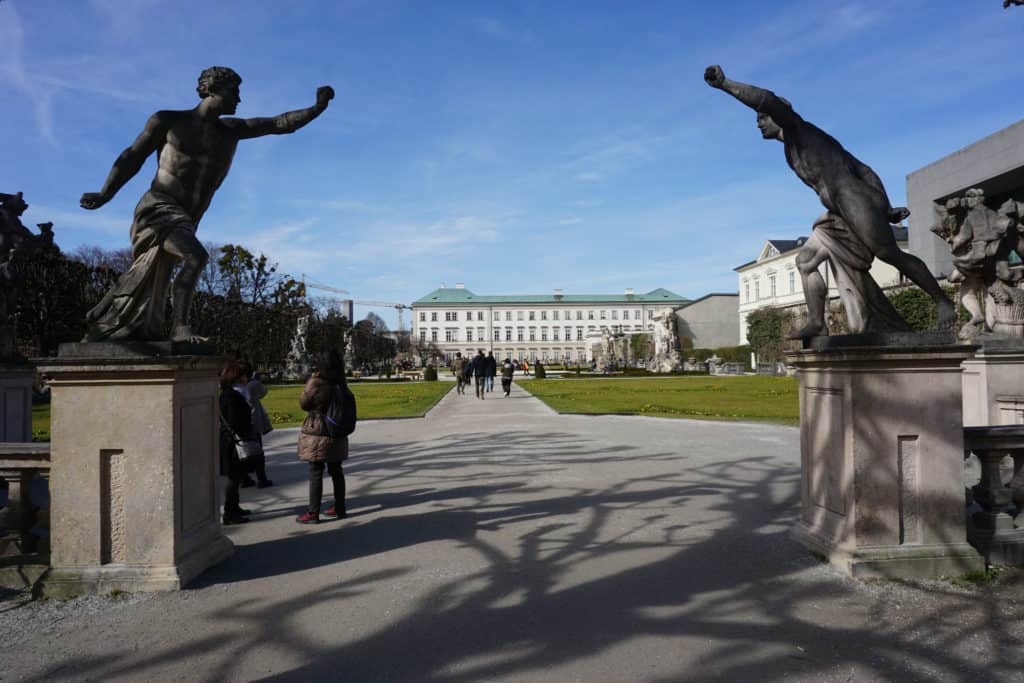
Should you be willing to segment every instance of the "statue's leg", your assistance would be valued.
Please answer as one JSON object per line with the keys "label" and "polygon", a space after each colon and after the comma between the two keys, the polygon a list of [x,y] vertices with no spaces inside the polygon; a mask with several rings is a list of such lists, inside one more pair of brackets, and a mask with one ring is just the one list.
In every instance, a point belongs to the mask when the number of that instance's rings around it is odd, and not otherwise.
{"label": "statue's leg", "polygon": [[796,259],[796,264],[800,274],[806,303],[808,310],[808,319],[806,325],[791,337],[798,339],[805,339],[826,333],[825,309],[827,298],[827,287],[819,271],[819,267],[827,260],[828,256],[827,250],[812,236],[804,245],[798,253]]}
{"label": "statue's leg", "polygon": [[174,282],[172,296],[173,326],[172,339],[176,341],[187,341],[195,338],[189,325],[190,308],[199,278],[209,258],[208,253],[192,231],[180,227],[171,232],[162,246],[167,252],[180,259],[182,265]]}
{"label": "statue's leg", "polygon": [[922,260],[900,249],[895,239],[889,219],[888,201],[874,190],[861,192],[846,187],[840,195],[840,211],[850,230],[856,234],[876,257],[896,268],[929,295],[936,303],[938,310],[938,327],[942,329],[951,328],[957,321],[956,307],[943,291]]}

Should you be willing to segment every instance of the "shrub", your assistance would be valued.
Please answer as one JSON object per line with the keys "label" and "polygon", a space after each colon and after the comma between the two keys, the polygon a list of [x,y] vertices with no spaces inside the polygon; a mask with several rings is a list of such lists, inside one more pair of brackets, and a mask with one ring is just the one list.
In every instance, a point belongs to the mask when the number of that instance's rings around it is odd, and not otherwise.
{"label": "shrub", "polygon": [[535,365],[534,370],[534,375],[535,379],[541,379],[546,378],[546,372],[544,366],[539,360]]}
{"label": "shrub", "polygon": [[423,373],[424,381],[438,381],[438,377],[437,370],[433,365],[427,365]]}

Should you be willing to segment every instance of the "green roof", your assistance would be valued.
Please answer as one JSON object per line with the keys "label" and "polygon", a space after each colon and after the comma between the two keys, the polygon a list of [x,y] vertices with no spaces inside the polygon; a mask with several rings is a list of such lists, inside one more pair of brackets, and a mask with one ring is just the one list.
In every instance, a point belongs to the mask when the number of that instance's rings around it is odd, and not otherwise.
{"label": "green roof", "polygon": [[466,288],[439,288],[412,303],[413,305],[448,304],[508,304],[623,303],[684,303],[690,300],[663,288],[659,288],[645,294],[631,294],[553,295],[478,295]]}

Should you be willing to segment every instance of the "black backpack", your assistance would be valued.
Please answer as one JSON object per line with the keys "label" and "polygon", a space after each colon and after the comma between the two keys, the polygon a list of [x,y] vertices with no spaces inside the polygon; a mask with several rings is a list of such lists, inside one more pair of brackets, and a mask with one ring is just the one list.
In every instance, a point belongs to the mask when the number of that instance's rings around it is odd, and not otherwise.
{"label": "black backpack", "polygon": [[332,438],[349,435],[354,432],[357,418],[357,413],[355,397],[347,385],[334,385],[332,398],[323,415],[323,423],[325,435]]}

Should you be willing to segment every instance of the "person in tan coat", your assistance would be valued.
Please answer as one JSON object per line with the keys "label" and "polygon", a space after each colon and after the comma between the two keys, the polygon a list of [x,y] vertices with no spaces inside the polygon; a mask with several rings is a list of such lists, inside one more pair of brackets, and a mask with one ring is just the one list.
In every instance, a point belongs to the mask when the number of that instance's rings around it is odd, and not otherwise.
{"label": "person in tan coat", "polygon": [[348,457],[348,436],[327,436],[323,417],[331,402],[336,386],[344,388],[345,380],[342,360],[336,348],[318,353],[316,357],[317,371],[309,378],[299,399],[300,407],[308,413],[301,427],[298,442],[298,459],[309,463],[309,508],[295,520],[303,524],[319,524],[323,487],[323,475],[325,467],[332,480],[335,498],[335,504],[324,512],[328,516],[342,518],[347,516],[345,506],[345,482],[341,463]]}

